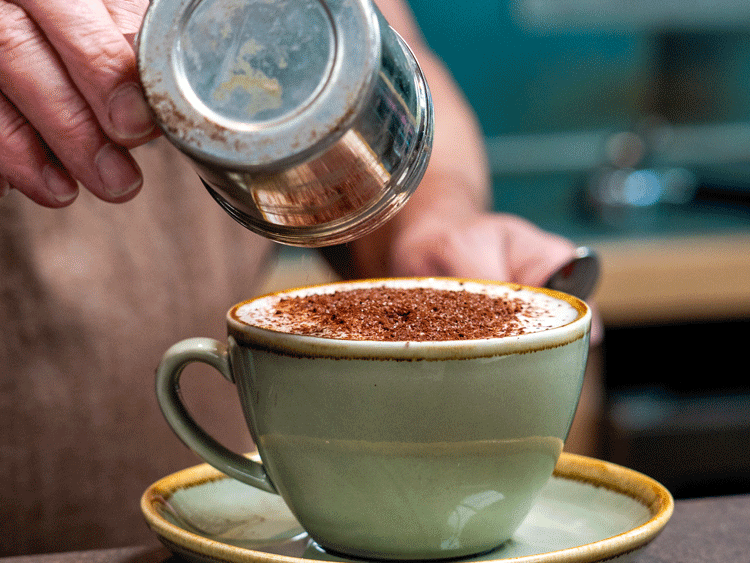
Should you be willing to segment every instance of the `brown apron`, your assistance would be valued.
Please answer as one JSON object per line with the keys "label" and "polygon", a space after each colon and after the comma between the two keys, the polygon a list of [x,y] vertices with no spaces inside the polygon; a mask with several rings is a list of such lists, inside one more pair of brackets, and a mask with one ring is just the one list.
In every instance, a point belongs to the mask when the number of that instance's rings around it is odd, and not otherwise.
{"label": "brown apron", "polygon": [[[225,338],[224,313],[235,302],[252,296],[262,280],[274,245],[235,223],[215,204],[180,154],[161,138],[134,152],[146,176],[143,190],[132,202],[116,205],[101,202],[84,190],[70,207],[57,210],[40,208],[15,191],[0,199],[0,555],[84,549],[154,541],[139,512],[139,496],[153,480],[200,461],[170,432],[155,402],[153,376],[161,355],[172,343],[189,336]],[[233,387],[216,373],[194,378],[200,367],[189,367],[184,377],[184,391],[196,417],[230,447],[245,451],[253,448],[246,432],[221,432],[224,423],[241,430],[243,424]],[[207,387],[216,395],[205,401]]]}

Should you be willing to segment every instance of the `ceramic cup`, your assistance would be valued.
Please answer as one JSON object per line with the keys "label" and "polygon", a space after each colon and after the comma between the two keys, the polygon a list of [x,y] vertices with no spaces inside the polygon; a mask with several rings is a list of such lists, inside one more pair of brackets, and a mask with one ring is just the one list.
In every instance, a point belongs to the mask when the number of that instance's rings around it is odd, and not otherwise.
{"label": "ceramic cup", "polygon": [[[258,300],[236,304],[227,314],[228,343],[199,337],[178,342],[166,352],[156,374],[157,396],[165,417],[180,438],[203,459],[231,477],[253,486],[280,494],[311,537],[326,550],[366,558],[395,559],[429,559],[458,557],[489,551],[508,540],[527,514],[541,488],[551,476],[571,424],[580,393],[587,358],[591,313],[585,302],[560,292],[507,284],[444,279],[401,279],[357,282],[356,286],[441,286],[461,291],[498,292],[522,299],[541,300],[570,310],[561,325],[526,334],[471,340],[427,341],[346,340],[295,334],[253,326],[245,314]],[[191,362],[209,363],[237,387],[239,399],[262,464],[227,450],[197,425],[183,405],[179,392],[180,373]],[[326,293],[347,287],[352,283],[301,288],[291,294]]]}

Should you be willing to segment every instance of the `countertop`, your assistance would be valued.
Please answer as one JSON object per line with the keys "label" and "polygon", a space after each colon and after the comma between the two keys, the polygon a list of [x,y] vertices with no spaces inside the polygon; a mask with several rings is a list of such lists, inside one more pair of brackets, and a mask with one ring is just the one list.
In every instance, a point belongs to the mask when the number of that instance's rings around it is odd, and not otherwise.
{"label": "countertop", "polygon": [[[663,531],[637,558],[637,563],[716,563],[750,561],[750,495],[741,495],[677,501],[672,518]],[[182,560],[172,555],[163,548],[155,545],[91,551],[23,556],[0,559],[2,563],[177,563]]]}

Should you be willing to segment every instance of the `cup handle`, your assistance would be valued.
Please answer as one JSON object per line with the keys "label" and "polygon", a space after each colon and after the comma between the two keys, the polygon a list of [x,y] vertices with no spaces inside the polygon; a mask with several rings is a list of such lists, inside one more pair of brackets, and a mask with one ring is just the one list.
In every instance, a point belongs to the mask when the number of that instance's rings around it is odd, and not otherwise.
{"label": "cup handle", "polygon": [[230,382],[235,383],[230,364],[227,345],[211,338],[190,338],[177,343],[166,351],[156,371],[156,392],[158,402],[165,418],[179,438],[192,450],[208,463],[232,478],[268,492],[277,493],[276,489],[262,464],[249,459],[230,450],[211,437],[192,417],[183,403],[179,390],[180,377],[184,368],[193,361],[207,364],[215,368]]}

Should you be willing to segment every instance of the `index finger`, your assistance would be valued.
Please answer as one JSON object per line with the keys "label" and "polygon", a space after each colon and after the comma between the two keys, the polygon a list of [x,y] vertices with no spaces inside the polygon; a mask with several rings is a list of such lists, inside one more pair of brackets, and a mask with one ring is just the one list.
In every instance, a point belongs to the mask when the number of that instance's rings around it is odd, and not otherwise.
{"label": "index finger", "polygon": [[104,4],[103,0],[16,0],[17,4],[31,15],[59,56],[80,93],[89,105],[106,135],[118,144],[129,147],[137,146],[155,136],[155,125],[140,86],[134,50],[123,33],[131,33],[136,26],[144,8],[142,0],[121,0]]}

